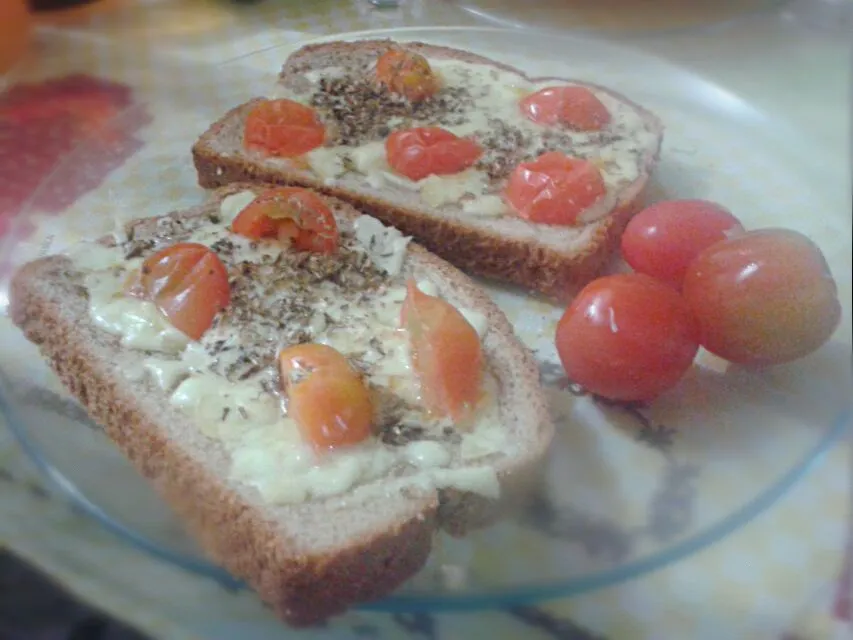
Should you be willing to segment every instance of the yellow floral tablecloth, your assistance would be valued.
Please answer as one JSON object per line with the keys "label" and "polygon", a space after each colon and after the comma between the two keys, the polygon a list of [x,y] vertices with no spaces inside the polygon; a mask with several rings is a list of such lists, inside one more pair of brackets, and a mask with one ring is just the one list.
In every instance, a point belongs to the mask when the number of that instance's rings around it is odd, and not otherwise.
{"label": "yellow floral tablecloth", "polygon": [[[799,484],[777,504],[732,536],[677,564],[622,585],[564,601],[554,601],[504,612],[397,616],[361,613],[347,615],[324,629],[296,634],[285,630],[266,613],[249,593],[230,593],[216,583],[193,576],[132,549],[51,493],[4,429],[0,428],[0,543],[35,564],[80,597],[159,639],[352,638],[374,632],[381,638],[405,637],[448,640],[482,637],[497,639],[594,639],[780,639],[787,633],[808,640],[853,637],[853,631],[829,616],[845,546],[850,503],[849,448],[842,443],[828,452]],[[139,63],[140,57],[177,55],[192,61],[221,62],[274,44],[297,43],[312,34],[418,24],[474,24],[477,19],[447,3],[403,1],[400,8],[379,12],[365,0],[298,2],[268,2],[253,8],[202,0],[172,2],[107,0],[104,10],[78,20],[57,20],[41,28],[35,50],[21,71],[28,79],[56,75],[58,70],[83,71],[108,78],[120,78],[143,90],[156,91],[157,75]],[[644,42],[648,49],[670,54],[687,35]],[[791,105],[791,117],[813,118],[823,105]],[[733,69],[727,77],[734,84],[748,85],[753,79]],[[827,135],[827,145],[839,144],[838,137],[816,125],[817,135]],[[785,34],[769,33],[768,47],[781,46]],[[748,28],[752,37],[771,27],[759,22]],[[703,63],[701,44],[691,49],[697,67]]]}

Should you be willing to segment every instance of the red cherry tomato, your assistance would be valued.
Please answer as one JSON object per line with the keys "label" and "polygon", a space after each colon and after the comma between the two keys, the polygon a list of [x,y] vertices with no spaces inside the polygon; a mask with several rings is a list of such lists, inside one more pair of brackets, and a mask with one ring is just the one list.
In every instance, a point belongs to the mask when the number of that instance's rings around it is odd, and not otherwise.
{"label": "red cherry tomato", "polygon": [[610,123],[611,116],[605,105],[586,87],[575,85],[566,85],[545,88],[526,97],[520,103],[521,112],[530,120],[538,124],[547,125],[562,124],[579,131],[598,131]]}
{"label": "red cherry tomato", "polygon": [[304,439],[318,450],[326,450],[359,443],[370,436],[373,419],[373,405],[370,391],[359,376],[350,366],[345,356],[333,348],[322,344],[308,343],[286,348],[279,353],[279,363],[282,383],[288,400],[288,411],[297,424]]}
{"label": "red cherry tomato", "polygon": [[508,203],[518,215],[533,222],[557,225],[571,225],[576,223],[579,215],[601,198],[607,192],[600,170],[593,164],[584,160],[570,157],[558,152],[548,152],[529,162],[519,164],[510,175],[504,196]]}
{"label": "red cherry tomato", "polygon": [[385,144],[388,163],[395,172],[408,178],[417,181],[431,175],[446,175],[458,173],[471,166],[482,156],[482,148],[474,141],[459,137],[444,129],[437,127],[425,127],[396,131],[388,137]]}
{"label": "red cherry tomato", "polygon": [[646,274],[680,289],[687,268],[699,253],[713,244],[743,231],[743,227],[737,218],[719,204],[701,200],[674,200],[654,204],[637,214],[628,224],[621,240],[621,248],[624,259],[635,271]]}
{"label": "red cherry tomato", "polygon": [[304,438],[318,450],[326,450],[359,443],[370,437],[373,418],[373,408],[369,390],[356,374],[322,370],[308,376],[304,381],[291,386],[288,392],[288,411],[299,427]]}
{"label": "red cherry tomato", "polygon": [[619,274],[598,279],[586,286],[570,305],[558,323],[556,335],[556,347],[568,378],[594,394],[618,401],[641,401],[653,399],[676,384],[690,366],[698,350],[698,327],[686,303],[677,292],[647,276],[639,274]]}
{"label": "red cherry tomato", "polygon": [[250,111],[246,120],[244,135],[244,147],[260,151],[269,155],[281,157],[295,157],[306,153],[322,145],[325,139],[325,129],[315,110],[309,107],[288,99],[278,99],[262,101]]}
{"label": "red cherry tomato", "polygon": [[418,102],[435,94],[439,89],[440,84],[437,77],[433,72],[426,58],[418,54],[399,48],[391,48],[378,58],[376,68],[376,75],[379,82],[385,85],[393,92],[404,96],[413,102]]}
{"label": "red cherry tomato", "polygon": [[231,226],[233,232],[252,239],[271,238],[277,237],[292,243],[293,247],[298,250],[326,254],[335,253],[339,244],[339,233],[333,213],[319,195],[312,191],[297,187],[281,187],[265,191],[237,215]]}
{"label": "red cherry tomato", "polygon": [[776,365],[794,360],[813,352],[829,339],[840,321],[841,309],[836,286],[823,255],[813,242],[798,232],[779,229],[755,230],[715,244],[700,254],[687,270],[683,286],[683,296],[700,322],[702,345],[716,355],[735,363],[751,366]]}
{"label": "red cherry tomato", "polygon": [[175,328],[194,340],[198,340],[211,326],[215,315],[227,307],[230,301],[230,292],[227,270],[216,254],[204,245],[192,243],[178,243],[153,254],[144,261],[140,271],[131,277],[125,288],[126,294],[154,302]]}
{"label": "red cherry tomato", "polygon": [[260,204],[256,205],[258,198],[251,203],[236,216],[232,222],[231,226],[231,230],[235,233],[254,240],[275,237],[278,232],[278,224],[274,219],[267,215],[268,205],[266,207]]}
{"label": "red cherry tomato", "polygon": [[401,311],[401,324],[408,334],[413,369],[418,377],[424,402],[427,408],[436,415],[451,418],[458,424],[467,418],[481,396],[483,373],[483,354],[480,340],[476,331],[458,310],[443,299],[426,294],[419,290],[414,282],[410,281],[406,298]]}

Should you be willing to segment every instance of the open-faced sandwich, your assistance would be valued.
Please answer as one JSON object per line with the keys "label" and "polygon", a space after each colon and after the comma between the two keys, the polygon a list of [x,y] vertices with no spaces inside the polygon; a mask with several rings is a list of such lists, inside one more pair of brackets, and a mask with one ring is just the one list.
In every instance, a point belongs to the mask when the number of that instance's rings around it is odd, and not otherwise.
{"label": "open-faced sandwich", "polygon": [[131,223],[126,236],[84,244],[69,254],[47,257],[22,266],[10,287],[12,320],[38,345],[58,376],[144,476],[155,485],[210,555],[236,576],[245,580],[282,618],[293,624],[308,624],[391,591],[423,566],[439,528],[458,535],[487,522],[523,488],[554,435],[532,357],[517,340],[506,317],[465,275],[351,205],[306,189],[232,184],[196,208]]}
{"label": "open-faced sandwich", "polygon": [[210,188],[245,180],[309,186],[341,198],[408,235],[433,252],[470,273],[515,283],[563,299],[598,275],[616,248],[627,220],[641,207],[643,192],[659,155],[663,128],[656,116],[610,89],[576,80],[528,77],[523,72],[466,51],[419,43],[366,40],[308,45],[288,57],[277,88],[268,95],[236,107],[209,128],[192,148],[201,186]]}

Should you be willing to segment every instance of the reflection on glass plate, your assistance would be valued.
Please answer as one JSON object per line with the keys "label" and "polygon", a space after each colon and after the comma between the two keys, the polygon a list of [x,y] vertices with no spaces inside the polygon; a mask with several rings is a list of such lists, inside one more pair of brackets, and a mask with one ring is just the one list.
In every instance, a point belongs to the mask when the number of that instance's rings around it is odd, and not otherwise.
{"label": "reflection on glass plate", "polygon": [[[749,226],[788,226],[808,234],[821,245],[838,280],[845,318],[834,341],[804,361],[763,373],[696,367],[674,391],[649,407],[612,405],[581,394],[563,378],[553,345],[554,326],[563,309],[515,290],[486,285],[538,358],[559,432],[544,468],[541,488],[513,519],[462,540],[440,538],[428,566],[396,595],[370,607],[397,610],[475,607],[585,591],[624,580],[673,562],[736,530],[786,492],[842,433],[849,410],[851,231],[843,189],[844,179],[814,170],[808,160],[822,153],[798,132],[724,89],[660,60],[598,41],[492,30],[414,29],[374,34],[469,48],[541,75],[572,76],[611,85],[658,113],[668,128],[663,154],[651,197],[705,197],[727,205]],[[49,176],[26,211],[13,222],[2,250],[13,263],[62,248],[77,239],[109,232],[121,221],[180,208],[201,200],[188,150],[195,139],[220,113],[268,88],[288,51],[275,49],[183,75],[187,86],[145,107],[151,122],[141,127],[137,109],[110,122],[111,131],[129,130],[141,143],[137,152],[58,213],[54,200],[103,156],[102,142],[79,147]],[[2,366],[2,410],[33,458],[97,518],[137,544],[188,569],[229,581],[225,572],[206,562],[163,504],[67,396],[5,317],[0,327],[6,351]]]}
{"label": "reflection on glass plate", "polygon": [[651,2],[639,2],[632,0],[537,0],[531,2],[520,3],[513,0],[445,0],[482,19],[505,27],[531,27],[561,30],[587,30],[629,32],[646,32],[705,26],[743,17],[781,5],[782,0],[719,0],[712,2],[701,0],[655,0]]}

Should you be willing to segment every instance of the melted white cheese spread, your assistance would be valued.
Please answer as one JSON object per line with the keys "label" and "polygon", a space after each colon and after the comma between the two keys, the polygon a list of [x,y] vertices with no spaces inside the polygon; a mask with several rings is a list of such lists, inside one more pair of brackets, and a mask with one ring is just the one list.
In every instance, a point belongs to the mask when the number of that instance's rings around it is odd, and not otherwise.
{"label": "melted white cheese spread", "polygon": [[[431,208],[458,207],[470,216],[491,218],[511,215],[510,209],[501,196],[502,184],[492,183],[484,172],[472,169],[450,176],[431,176],[415,182],[394,173],[388,165],[383,141],[376,140],[356,147],[344,146],[316,149],[305,156],[312,171],[329,185],[356,172],[369,187],[418,194],[423,203]],[[429,63],[445,87],[465,87],[470,98],[470,105],[465,111],[463,120],[460,124],[438,125],[458,135],[484,140],[493,132],[495,120],[525,133],[525,144],[521,147],[525,154],[533,154],[553,128],[531,122],[521,112],[519,102],[523,97],[546,87],[567,84],[559,81],[531,83],[516,74],[487,65],[451,60],[430,59]],[[638,178],[641,168],[641,155],[655,144],[656,134],[648,129],[643,119],[636,109],[606,92],[590,88],[611,114],[611,121],[603,132],[572,131],[561,127],[559,133],[571,142],[565,153],[596,162],[600,169],[608,192],[583,214],[580,222],[592,222],[604,216],[613,208],[618,190]],[[321,78],[332,78],[345,74],[345,70],[334,68],[321,73],[313,72],[308,78],[308,89],[295,92],[279,86],[273,97],[286,97],[304,102],[309,99]],[[428,123],[413,121],[406,123],[407,127],[423,126]]]}
{"label": "melted white cheese spread", "polygon": [[[484,399],[472,426],[457,432],[460,439],[452,446],[447,440],[412,440],[399,445],[388,445],[374,438],[355,446],[317,455],[303,440],[295,422],[287,416],[282,397],[263,388],[257,374],[233,381],[213,370],[211,344],[219,343],[218,359],[237,358],[237,338],[232,331],[214,326],[196,343],[174,328],[152,303],[126,297],[120,291],[129,274],[140,267],[141,259],[124,260],[122,246],[87,245],[69,256],[83,273],[94,324],[119,338],[123,347],[141,352],[139,370],[126,373],[134,380],[145,380],[167,394],[171,405],[189,418],[202,433],[221,442],[230,455],[232,479],[256,489],[264,500],[276,504],[298,502],[356,491],[398,491],[408,487],[454,487],[496,498],[500,487],[493,469],[476,461],[514,447],[500,418],[497,382],[487,372]],[[353,226],[354,243],[388,274],[387,286],[357,302],[338,300],[332,287],[315,310],[310,326],[312,341],[328,344],[347,355],[356,354],[370,366],[369,382],[387,389],[416,406],[402,420],[421,425],[433,423],[418,407],[418,384],[409,364],[406,335],[399,329],[400,310],[405,296],[403,269],[408,238],[364,215]],[[221,221],[201,224],[186,240],[216,247],[216,242],[226,236],[232,241],[239,260],[261,261],[284,250],[278,243],[253,243],[228,232],[225,227],[254,197],[250,191],[227,197],[221,206]],[[478,312],[460,307],[460,311],[483,337],[488,331],[488,320]],[[434,296],[439,290],[431,280],[420,278],[417,286]],[[270,349],[278,350],[275,334],[269,335]],[[440,432],[446,426],[433,422]]]}

